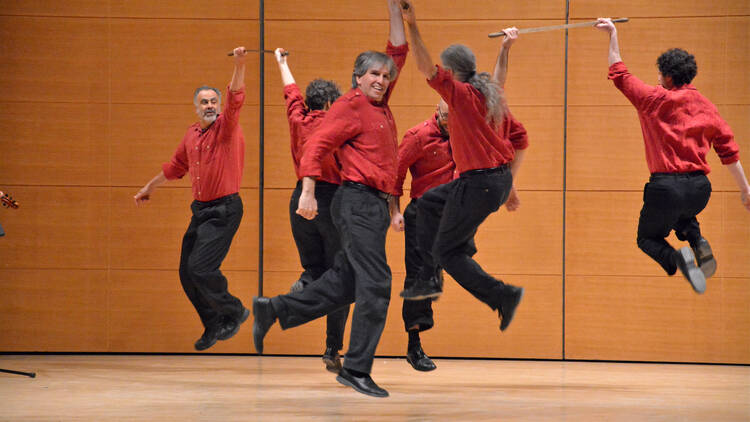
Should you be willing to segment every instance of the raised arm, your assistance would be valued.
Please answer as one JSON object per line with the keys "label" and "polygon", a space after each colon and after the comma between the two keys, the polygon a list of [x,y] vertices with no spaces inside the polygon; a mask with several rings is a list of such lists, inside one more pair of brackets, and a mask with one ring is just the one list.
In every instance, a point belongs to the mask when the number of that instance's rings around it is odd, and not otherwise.
{"label": "raised arm", "polygon": [[505,33],[493,72],[493,80],[497,82],[502,88],[505,84],[508,70],[508,60],[510,47],[518,37],[518,29],[514,27],[503,29]]}
{"label": "raised arm", "polygon": [[389,41],[394,46],[399,46],[405,44],[406,40],[403,18],[401,12],[401,0],[388,0],[389,20]]}
{"label": "raised arm", "polygon": [[281,55],[286,51],[282,48],[277,48],[274,52],[282,78],[282,82],[284,86],[290,85],[295,83],[295,80],[291,72],[287,63],[287,56]]}
{"label": "raised arm", "polygon": [[403,18],[406,22],[409,28],[410,39],[418,70],[424,74],[428,79],[432,79],[438,71],[421,37],[417,24],[415,10],[411,0],[401,0],[402,12]]}
{"label": "raised arm", "polygon": [[230,82],[229,89],[232,91],[237,91],[241,89],[244,85],[245,61],[247,52],[244,47],[241,46],[234,49],[233,52],[234,61],[235,63],[232,78]]}
{"label": "raised arm", "polygon": [[610,37],[609,43],[608,60],[610,66],[615,63],[622,61],[620,54],[616,27],[610,18],[598,18],[598,22],[595,27],[608,33]]}

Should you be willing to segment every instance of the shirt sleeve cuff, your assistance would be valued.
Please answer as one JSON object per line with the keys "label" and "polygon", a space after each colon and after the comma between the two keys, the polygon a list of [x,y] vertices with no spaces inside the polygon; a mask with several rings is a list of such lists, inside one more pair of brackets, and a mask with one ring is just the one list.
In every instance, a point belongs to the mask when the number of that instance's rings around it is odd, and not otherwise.
{"label": "shirt sleeve cuff", "polygon": [[720,157],[720,160],[723,165],[727,165],[732,164],[738,161],[739,161],[739,153],[735,153],[727,157]]}
{"label": "shirt sleeve cuff", "polygon": [[165,176],[169,180],[173,180],[178,179],[183,177],[185,173],[178,168],[174,166],[168,162],[162,163],[162,170]]}

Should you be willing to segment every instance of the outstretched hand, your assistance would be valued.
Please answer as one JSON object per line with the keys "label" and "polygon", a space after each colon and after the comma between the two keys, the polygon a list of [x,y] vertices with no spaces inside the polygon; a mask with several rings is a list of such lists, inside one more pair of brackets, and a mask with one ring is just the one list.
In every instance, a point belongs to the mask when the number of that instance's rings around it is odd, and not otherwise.
{"label": "outstretched hand", "polygon": [[596,28],[611,34],[616,30],[615,26],[611,19],[612,18],[599,18],[598,17],[597,22],[595,25]]}
{"label": "outstretched hand", "polygon": [[286,63],[287,59],[287,55],[283,54],[287,51],[283,48],[276,48],[274,52],[277,62],[281,65],[287,64]]}
{"label": "outstretched hand", "polygon": [[247,54],[247,50],[242,46],[238,46],[240,47],[236,47],[233,51],[233,56],[235,60],[236,63],[243,63],[245,62],[245,58]]}
{"label": "outstretched hand", "polygon": [[416,23],[416,17],[414,7],[411,0],[397,0],[400,4],[401,13],[405,22],[408,24],[412,25]]}
{"label": "outstretched hand", "polygon": [[504,39],[503,37],[502,45],[506,47],[510,47],[516,40],[518,38],[519,32],[517,28],[515,27],[512,27],[508,28],[502,29],[505,34]]}
{"label": "outstretched hand", "polygon": [[750,192],[743,191],[742,193],[741,191],[741,200],[743,204],[748,211],[750,211]]}

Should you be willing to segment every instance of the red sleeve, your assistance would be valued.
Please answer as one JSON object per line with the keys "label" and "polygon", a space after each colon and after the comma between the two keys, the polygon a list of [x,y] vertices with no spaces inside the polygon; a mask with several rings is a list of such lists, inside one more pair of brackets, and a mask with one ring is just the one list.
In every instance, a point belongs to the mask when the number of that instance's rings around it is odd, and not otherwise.
{"label": "red sleeve", "polygon": [[390,56],[394,62],[396,66],[398,72],[396,78],[391,82],[385,95],[383,101],[387,103],[398,79],[404,66],[409,48],[407,43],[397,46],[393,46],[390,41],[389,41],[386,47],[386,54]]}
{"label": "red sleeve", "polygon": [[419,140],[418,131],[408,130],[398,148],[398,169],[397,178],[395,184],[395,188],[396,196],[403,196],[403,185],[408,169],[416,162],[420,155],[422,149]]}
{"label": "red sleeve", "polygon": [[613,81],[615,86],[621,91],[636,108],[641,109],[658,95],[659,87],[648,85],[630,73],[623,62],[618,62],[610,65],[608,78]]}
{"label": "red sleeve", "polygon": [[179,145],[170,161],[162,164],[162,170],[165,176],[169,180],[180,179],[187,173],[189,168],[188,163],[188,158],[185,143],[185,137]]}
{"label": "red sleeve", "polygon": [[528,148],[528,135],[526,130],[522,123],[516,119],[513,115],[508,112],[506,120],[508,125],[507,135],[512,145],[514,150],[522,150]]}
{"label": "red sleeve", "polygon": [[736,142],[735,143],[733,132],[729,126],[717,113],[716,132],[709,139],[713,145],[713,147],[720,159],[722,164],[727,165],[739,161],[739,148]]}
{"label": "red sleeve", "polygon": [[318,178],[322,175],[321,163],[326,156],[340,147],[344,142],[357,136],[362,131],[359,115],[349,99],[340,99],[332,105],[318,129],[314,131],[304,145],[303,155],[300,164],[300,176]]}
{"label": "red sleeve", "polygon": [[439,65],[436,65],[437,71],[433,78],[427,80],[428,84],[437,91],[440,96],[446,101],[451,108],[454,108],[455,104],[454,100],[456,97],[470,95],[470,84],[455,80],[450,73]]}
{"label": "red sleeve", "polygon": [[304,99],[300,90],[296,83],[295,83],[284,86],[284,96],[287,108],[287,115],[290,125],[299,125],[305,117],[307,109],[304,102]]}
{"label": "red sleeve", "polygon": [[235,131],[239,124],[240,113],[245,97],[245,89],[244,86],[236,91],[231,91],[227,86],[227,98],[226,107],[222,114],[223,120],[218,136],[218,140],[221,142],[230,141],[233,137]]}

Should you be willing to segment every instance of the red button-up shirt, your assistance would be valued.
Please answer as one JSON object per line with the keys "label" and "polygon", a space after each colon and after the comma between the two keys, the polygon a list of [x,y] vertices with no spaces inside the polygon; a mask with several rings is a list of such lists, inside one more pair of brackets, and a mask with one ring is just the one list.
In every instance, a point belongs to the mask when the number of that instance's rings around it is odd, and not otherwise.
{"label": "red button-up shirt", "polygon": [[228,89],[226,108],[207,129],[202,130],[198,122],[190,126],[170,161],[163,164],[162,169],[166,178],[170,180],[182,178],[188,171],[191,175],[193,198],[199,201],[210,201],[239,191],[244,163],[244,139],[239,122],[240,112],[245,96],[244,87],[234,93]]}
{"label": "red button-up shirt", "polygon": [[[320,126],[326,114],[326,110],[308,110],[304,103],[304,99],[300,90],[296,84],[289,84],[284,87],[284,95],[287,107],[287,115],[290,129],[291,141],[291,152],[294,164],[296,174],[298,179],[302,178],[299,169],[300,160],[303,154],[304,145],[312,132]],[[341,179],[340,172],[336,161],[333,154],[328,154],[323,160],[321,164],[321,176],[317,179],[334,184],[341,184]]]}
{"label": "red button-up shirt", "polygon": [[723,164],[731,164],[739,160],[739,150],[730,127],[720,116],[715,106],[689,83],[669,90],[661,86],[648,85],[629,73],[623,61],[610,65],[609,77],[636,108],[640,121],[644,140],[647,164],[651,173],[683,173],[697,171],[710,172],[710,168],[706,160],[707,153],[712,144]]}
{"label": "red button-up shirt", "polygon": [[454,177],[455,164],[452,158],[449,137],[442,134],[435,116],[415,126],[407,131],[398,149],[398,175],[395,188],[396,195],[403,196],[403,185],[408,169],[412,176],[410,198],[419,198],[429,189],[451,181]]}
{"label": "red button-up shirt", "polygon": [[485,119],[487,112],[484,95],[470,84],[456,80],[449,72],[438,65],[436,74],[432,79],[428,80],[428,84],[439,93],[449,106],[449,124],[451,136],[450,142],[457,171],[461,173],[471,170],[478,169],[493,168],[514,160],[514,147],[502,131],[489,125]]}
{"label": "red button-up shirt", "polygon": [[[322,162],[325,157],[338,148],[338,156],[341,167],[341,179],[364,184],[384,192],[395,194],[395,184],[397,173],[397,156],[398,142],[395,122],[388,105],[388,100],[397,81],[398,77],[390,83],[381,103],[372,102],[359,88],[354,88],[338,99],[329,110],[322,124],[310,137],[306,145],[300,164],[300,175],[317,178],[322,176]],[[389,41],[386,51],[392,58],[396,65],[400,75],[408,50],[408,45],[393,46]]]}

